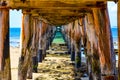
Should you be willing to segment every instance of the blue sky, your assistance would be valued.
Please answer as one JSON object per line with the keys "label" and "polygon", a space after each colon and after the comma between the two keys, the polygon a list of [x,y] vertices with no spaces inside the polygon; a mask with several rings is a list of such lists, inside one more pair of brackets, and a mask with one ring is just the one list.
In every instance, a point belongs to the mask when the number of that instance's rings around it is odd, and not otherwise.
{"label": "blue sky", "polygon": [[21,10],[17,11],[18,10],[10,10],[10,27],[21,27],[22,21],[22,14]]}
{"label": "blue sky", "polygon": [[116,4],[113,2],[109,2],[108,4],[108,8],[110,21],[111,27],[116,27],[117,25],[117,4]]}
{"label": "blue sky", "polygon": [[[18,11],[14,10],[10,10],[10,27],[21,27],[21,23],[22,25],[21,21],[22,23],[22,14],[21,10]],[[111,27],[114,27],[115,26],[116,28],[117,24],[117,4],[116,4],[113,2],[108,2],[108,7],[109,15],[110,19]]]}

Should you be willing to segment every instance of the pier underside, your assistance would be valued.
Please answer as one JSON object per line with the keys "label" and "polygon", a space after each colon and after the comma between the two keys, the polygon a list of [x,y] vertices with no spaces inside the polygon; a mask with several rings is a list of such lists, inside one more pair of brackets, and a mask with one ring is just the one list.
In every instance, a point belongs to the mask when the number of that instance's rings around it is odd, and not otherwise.
{"label": "pier underside", "polygon": [[[120,57],[120,28],[120,22],[119,24],[120,16],[120,4],[120,0],[0,0],[0,54],[0,80],[11,80],[10,66],[9,45],[9,10],[12,9],[22,10],[23,15],[22,17],[21,36],[21,40],[20,45],[21,55],[19,59],[18,72],[18,80],[21,80],[32,79],[33,77],[32,73],[37,73],[38,71],[38,63],[40,63],[44,61],[47,54],[47,50],[53,45],[52,42],[55,37],[55,32],[59,32],[64,36],[62,36],[65,42],[65,44],[61,44],[57,48],[57,49],[61,46],[67,46],[67,52],[65,52],[65,54],[69,54],[70,56],[71,61],[74,62],[74,67],[76,72],[80,72],[82,65],[81,58],[81,54],[84,53],[86,58],[86,72],[89,78],[89,80],[120,80],[120,58],[118,60],[118,71],[116,71],[116,65],[115,54],[113,46],[113,41],[110,27],[110,23],[108,11],[107,6],[107,1],[113,1],[117,3],[118,3],[118,45],[119,43],[118,50],[118,56]],[[64,49],[65,47],[61,48]]]}

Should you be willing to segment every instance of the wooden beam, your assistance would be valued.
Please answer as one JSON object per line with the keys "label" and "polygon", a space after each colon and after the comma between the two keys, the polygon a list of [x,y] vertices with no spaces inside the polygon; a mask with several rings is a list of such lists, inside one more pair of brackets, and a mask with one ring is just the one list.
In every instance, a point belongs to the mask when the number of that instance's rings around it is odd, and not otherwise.
{"label": "wooden beam", "polygon": [[70,15],[71,14],[76,14],[87,13],[92,12],[91,8],[86,8],[72,7],[73,8],[69,7],[68,10],[65,6],[65,8],[61,7],[62,8],[52,8],[54,9],[50,8],[46,8],[34,9],[30,9],[33,11],[30,13],[34,14],[38,14],[49,13],[56,14],[54,13],[59,14],[65,14],[63,15],[68,14]]}
{"label": "wooden beam", "polygon": [[118,80],[120,80],[120,0],[118,1],[118,5],[117,9],[118,9],[117,13],[118,17],[117,16],[117,21],[118,25],[117,23],[118,27],[117,25],[118,29]]}
{"label": "wooden beam", "polygon": [[9,9],[5,8],[4,9],[0,9],[0,80],[11,80],[11,76],[10,65],[10,56],[9,52],[10,54],[9,49]]}
{"label": "wooden beam", "polygon": [[102,7],[105,1],[106,2],[105,0],[93,0],[95,1],[91,0],[83,0],[85,1],[81,0],[83,1],[75,0],[77,1],[69,0],[71,1],[65,0],[66,1],[58,0],[49,1],[47,0],[44,1],[42,0],[43,1],[39,0],[38,1],[32,0],[28,0],[23,3],[23,2],[16,0],[14,1],[9,1],[8,6],[8,7],[13,8],[45,8],[60,7],[64,7],[62,6],[67,7],[72,7],[70,8],[75,7],[87,8],[90,7]]}

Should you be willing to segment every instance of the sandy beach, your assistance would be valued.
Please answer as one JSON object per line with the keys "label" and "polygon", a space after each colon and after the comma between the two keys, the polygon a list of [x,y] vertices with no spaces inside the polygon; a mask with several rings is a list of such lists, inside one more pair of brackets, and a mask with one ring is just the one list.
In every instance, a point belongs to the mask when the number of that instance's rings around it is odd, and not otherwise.
{"label": "sandy beach", "polygon": [[[48,80],[49,77],[49,80],[58,80],[60,78],[62,80],[74,80],[75,76],[73,64],[72,66],[70,59],[70,55],[62,55],[62,56],[58,54],[56,55],[52,54],[52,57],[51,55],[47,55],[47,57],[45,59],[42,63],[39,63],[38,68],[38,73],[33,73],[33,79],[30,80]],[[20,55],[20,51],[19,47],[10,47],[10,51],[11,65],[11,70],[12,80],[18,80],[18,63]],[[85,80],[84,78],[83,80]]]}
{"label": "sandy beach", "polygon": [[12,80],[19,80],[17,79],[18,69],[18,63],[20,54],[20,50],[19,47],[10,47],[10,52],[11,66],[11,70]]}
{"label": "sandy beach", "polygon": [[[61,56],[54,56],[53,53],[51,57],[51,55],[47,55],[47,56],[43,62],[41,63],[39,63],[38,68],[38,73],[33,73],[33,79],[28,79],[31,80],[49,80],[47,79],[52,80],[60,80],[58,79],[63,80],[73,80],[75,79],[74,74],[75,76],[74,69],[73,65],[71,65],[70,56],[71,55]],[[20,48],[18,47],[10,47],[10,51],[11,65],[11,70],[12,80],[18,80],[18,63],[20,55]],[[82,62],[86,61],[84,60],[86,59],[82,57]],[[86,78],[82,78],[82,80],[89,80]]]}

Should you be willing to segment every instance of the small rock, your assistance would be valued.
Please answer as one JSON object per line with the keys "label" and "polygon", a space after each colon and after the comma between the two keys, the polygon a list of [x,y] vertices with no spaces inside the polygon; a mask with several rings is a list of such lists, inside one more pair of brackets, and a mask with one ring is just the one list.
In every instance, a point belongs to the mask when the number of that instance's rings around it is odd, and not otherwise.
{"label": "small rock", "polygon": [[44,59],[44,61],[47,61],[47,59]]}
{"label": "small rock", "polygon": [[57,69],[62,67],[59,65],[55,67],[57,68]]}

